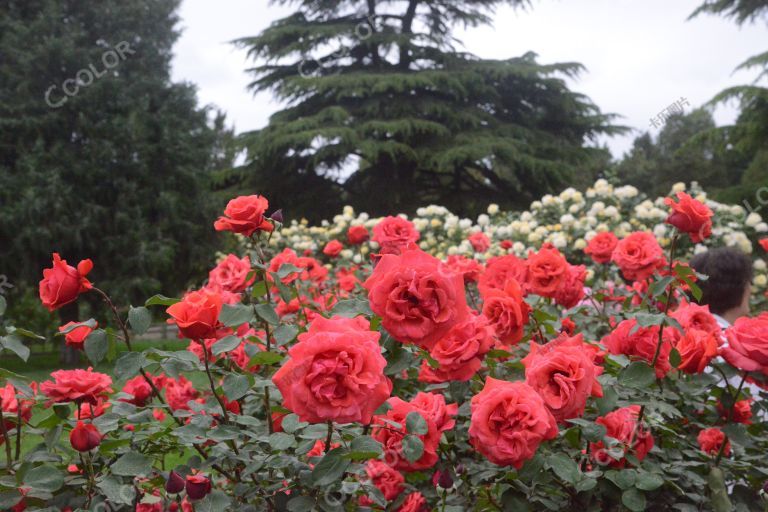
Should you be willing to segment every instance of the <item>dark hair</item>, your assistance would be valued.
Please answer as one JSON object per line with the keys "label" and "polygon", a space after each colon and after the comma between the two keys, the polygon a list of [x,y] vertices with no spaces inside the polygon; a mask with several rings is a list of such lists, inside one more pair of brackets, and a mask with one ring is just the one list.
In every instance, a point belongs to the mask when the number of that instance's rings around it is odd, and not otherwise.
{"label": "dark hair", "polygon": [[745,290],[751,285],[752,275],[752,261],[747,255],[736,249],[729,247],[722,247],[709,250],[706,252],[695,255],[690,262],[690,266],[697,272],[708,276],[708,280],[699,280],[698,284],[702,291],[702,295],[698,303],[709,305],[711,313],[721,314],[741,304]]}

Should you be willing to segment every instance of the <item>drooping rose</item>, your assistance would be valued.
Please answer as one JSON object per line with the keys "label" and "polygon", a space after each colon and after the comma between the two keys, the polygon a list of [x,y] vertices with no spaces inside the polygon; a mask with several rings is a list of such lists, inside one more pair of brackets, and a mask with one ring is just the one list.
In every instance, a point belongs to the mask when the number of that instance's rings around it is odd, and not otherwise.
{"label": "drooping rose", "polygon": [[373,229],[373,235],[372,240],[378,243],[382,254],[399,254],[411,244],[419,240],[420,236],[413,223],[401,217],[395,216],[389,216],[380,220]]}
{"label": "drooping rose", "polygon": [[486,318],[493,329],[500,345],[508,347],[517,343],[522,339],[524,328],[527,323],[530,312],[530,307],[524,300],[522,290],[515,280],[510,278],[503,290],[495,288],[480,288],[483,301],[482,315]]}
{"label": "drooping rose", "polygon": [[712,220],[713,213],[711,209],[703,203],[693,198],[686,193],[681,191],[676,194],[677,198],[679,202],[677,203],[671,198],[665,198],[664,203],[672,209],[670,214],[666,220],[667,223],[675,227],[680,231],[689,234],[693,243],[699,243],[711,236]]}
{"label": "drooping rose", "polygon": [[283,396],[285,407],[298,415],[303,422],[322,423],[329,421],[340,423],[358,422],[366,424],[370,423],[374,412],[390,395],[393,383],[383,374],[386,363],[378,343],[380,332],[371,331],[368,322],[362,317],[351,319],[338,316],[328,319],[319,316],[312,321],[307,332],[299,335],[298,342],[289,349],[290,359],[273,375],[273,381]]}
{"label": "drooping rose", "polygon": [[713,333],[697,329],[688,329],[682,337],[677,342],[675,346],[679,353],[681,360],[677,369],[690,374],[695,374],[702,373],[712,359],[718,354],[719,344],[719,339]]}
{"label": "drooping rose", "polygon": [[490,248],[491,244],[490,240],[486,234],[480,231],[473,233],[468,237],[468,240],[472,246],[475,252],[482,253],[486,252]]}
{"label": "drooping rose", "polygon": [[569,265],[561,253],[554,247],[545,245],[536,253],[530,251],[527,261],[527,285],[530,291],[535,294],[546,297],[554,297],[561,285],[566,279]]}
{"label": "drooping rose", "polygon": [[723,447],[723,455],[727,457],[730,455],[731,450],[730,443],[726,438],[726,434],[717,427],[709,427],[711,428],[702,429],[697,436],[697,440],[702,451],[710,455],[717,455],[720,450],[724,442],[726,447]]}
{"label": "drooping rose", "polygon": [[601,232],[590,239],[584,251],[586,254],[590,256],[595,263],[602,264],[609,263],[611,260],[613,252],[618,243],[618,239],[613,232]]}
{"label": "drooping rose", "polygon": [[84,423],[79,420],[70,433],[70,442],[72,447],[79,452],[87,452],[95,448],[100,445],[102,439],[102,435],[98,429],[91,423]]}
{"label": "drooping rose", "polygon": [[380,460],[373,459],[368,461],[366,465],[366,473],[374,486],[380,490],[386,500],[393,500],[398,497],[403,490],[405,479],[401,473]]}
{"label": "drooping rose", "polygon": [[65,344],[79,350],[83,350],[85,339],[93,332],[94,328],[98,327],[98,323],[95,324],[93,328],[83,324],[78,326],[79,322],[71,322],[59,327],[59,332],[63,332],[75,325],[78,325],[67,332],[65,335]]}
{"label": "drooping rose", "polygon": [[[385,456],[384,461],[397,470],[410,472],[428,469],[434,466],[438,460],[438,450],[441,433],[432,417],[424,412],[420,407],[396,397],[391,397],[388,401],[390,408],[385,414],[374,418],[373,437],[383,445]],[[403,450],[403,439],[409,434],[406,430],[406,421],[409,414],[414,412],[420,414],[427,425],[427,432],[423,434],[416,434],[421,440],[424,446],[423,454],[420,458],[412,462],[407,459]],[[401,428],[395,428],[391,422],[398,424]]]}
{"label": "drooping rose", "polygon": [[222,216],[213,224],[216,231],[229,231],[250,237],[254,232],[259,231],[271,232],[274,228],[273,224],[265,218],[265,213],[269,205],[268,200],[262,196],[256,195],[240,196],[229,201],[224,211],[224,216]]}
{"label": "drooping rose", "polygon": [[526,262],[514,255],[507,255],[490,259],[487,264],[485,270],[480,276],[478,286],[480,289],[489,288],[504,289],[510,280],[514,280],[522,287],[527,281],[527,272]]}
{"label": "drooping rose", "polygon": [[614,453],[615,448],[622,448],[624,454],[631,453],[640,461],[644,459],[648,452],[653,448],[654,440],[651,433],[638,423],[640,407],[636,405],[630,405],[616,410],[596,419],[596,423],[603,425],[606,429],[606,436],[613,438],[620,444],[616,447],[612,446],[606,447],[603,441],[594,442],[590,443],[590,452],[594,461],[601,465],[608,465],[618,468],[624,467],[627,462],[625,457],[617,458]]}
{"label": "drooping rose", "polygon": [[83,260],[78,263],[77,268],[68,265],[65,260],[61,259],[59,253],[54,253],[52,268],[43,270],[43,278],[39,284],[39,295],[42,303],[50,312],[76,300],[80,293],[86,292],[92,288],[90,281],[85,276],[93,269],[93,262],[89,259]]}
{"label": "drooping rose", "polygon": [[166,311],[172,318],[173,322],[178,326],[181,335],[192,340],[199,340],[216,337],[216,331],[219,325],[218,319],[223,305],[223,300],[219,294],[207,290],[193,291],[186,294],[181,301],[168,307]]}
{"label": "drooping rose", "polygon": [[[622,354],[634,359],[652,363],[659,341],[659,325],[635,328],[638,322],[634,319],[627,319],[620,322],[613,331],[602,339],[602,344],[613,354]],[[675,337],[674,329],[668,327],[664,329],[662,343],[655,367],[655,372],[658,378],[664,377],[671,369],[669,357]]]}
{"label": "drooping rose", "polygon": [[493,330],[489,325],[487,320],[484,316],[470,315],[466,320],[455,325],[446,336],[442,337],[430,350],[430,356],[439,363],[439,367],[433,368],[424,360],[421,369],[419,380],[432,383],[448,382],[452,380],[461,381],[466,381],[472,378],[481,366],[484,356],[493,347]]}
{"label": "drooping rose", "polygon": [[414,343],[428,350],[455,325],[465,319],[468,313],[463,280],[461,276],[452,272],[432,256],[418,249],[406,250],[400,255],[385,254],[375,267],[371,276],[363,283],[367,290],[371,308],[376,314],[382,317],[382,325],[397,340],[403,343]]}
{"label": "drooping rose", "polygon": [[612,261],[618,265],[624,277],[629,280],[644,280],[651,276],[655,270],[663,266],[664,262],[663,252],[657,240],[650,232],[634,232],[622,239],[617,245],[612,254]]}
{"label": "drooping rose", "polygon": [[562,335],[542,346],[531,341],[530,353],[521,361],[525,367],[526,383],[539,393],[557,421],[562,424],[568,419],[583,415],[588,396],[602,397],[603,392],[597,377],[602,372],[602,368],[594,363],[595,352],[585,346],[582,334],[572,337]]}
{"label": "drooping rose", "polygon": [[229,254],[213,269],[209,273],[209,285],[214,289],[221,289],[231,293],[241,293],[255,281],[255,275],[248,276],[252,271],[250,260],[247,256],[240,258],[233,254]]}
{"label": "drooping rose", "polygon": [[364,226],[360,225],[356,225],[349,228],[347,232],[347,240],[350,245],[360,245],[365,242],[369,239],[370,235],[368,231]]}
{"label": "drooping rose", "polygon": [[55,371],[50,374],[54,381],[46,381],[40,384],[40,391],[50,398],[50,403],[77,402],[75,403],[86,402],[96,405],[100,399],[105,398],[113,391],[111,388],[112,380],[108,375],[93,371],[90,367],[86,370],[80,369]]}
{"label": "drooping rose", "polygon": [[762,315],[755,317],[742,317],[736,320],[733,326],[725,331],[728,343],[721,350],[721,354],[726,361],[734,367],[745,371],[760,372],[768,376],[768,316]]}
{"label": "drooping rose", "polygon": [[343,249],[343,245],[337,240],[332,240],[327,243],[323,249],[323,254],[330,257],[335,257],[339,255]]}

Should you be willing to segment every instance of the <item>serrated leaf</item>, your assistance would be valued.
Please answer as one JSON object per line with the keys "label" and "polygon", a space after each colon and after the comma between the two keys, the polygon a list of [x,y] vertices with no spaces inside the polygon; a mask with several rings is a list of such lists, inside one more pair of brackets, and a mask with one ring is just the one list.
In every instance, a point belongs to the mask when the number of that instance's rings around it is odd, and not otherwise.
{"label": "serrated leaf", "polygon": [[134,477],[140,475],[149,475],[152,468],[152,461],[141,453],[129,452],[124,454],[111,465],[110,469],[112,474],[122,476],[129,476]]}
{"label": "serrated leaf", "polygon": [[174,304],[180,302],[180,299],[176,298],[170,298],[160,294],[156,294],[145,302],[145,307],[154,306],[154,305],[169,306]]}
{"label": "serrated leaf", "polygon": [[421,458],[424,452],[424,445],[422,440],[418,437],[414,435],[406,435],[402,441],[402,451],[404,456],[409,462],[413,463]]}
{"label": "serrated leaf", "polygon": [[618,382],[624,386],[638,388],[644,388],[649,386],[655,381],[656,377],[655,371],[648,363],[641,361],[636,361],[629,364],[619,375]]}
{"label": "serrated leaf", "polygon": [[273,333],[273,337],[277,346],[281,346],[286,344],[293,340],[298,334],[299,330],[296,326],[287,324],[282,324],[277,327]]}
{"label": "serrated leaf", "polygon": [[219,320],[225,327],[238,327],[243,324],[249,323],[254,319],[254,315],[252,307],[247,305],[239,304],[232,305],[224,304],[219,315]]}
{"label": "serrated leaf", "polygon": [[222,389],[228,400],[232,401],[240,399],[247,393],[250,386],[249,380],[247,376],[238,374],[230,374],[225,377],[222,385]]}
{"label": "serrated leaf", "polygon": [[341,479],[349,466],[351,462],[344,458],[344,449],[340,448],[335,448],[326,453],[322,459],[316,464],[312,472],[312,479],[315,486],[321,488],[329,485]]}
{"label": "serrated leaf", "polygon": [[102,361],[106,356],[108,349],[108,343],[106,333],[103,329],[98,329],[91,332],[86,338],[84,342],[84,351],[89,360],[95,365]]}
{"label": "serrated leaf", "polygon": [[145,307],[133,307],[131,306],[128,313],[128,320],[132,330],[137,335],[142,335],[150,328],[152,318],[150,311]]}
{"label": "serrated leaf", "polygon": [[214,355],[219,355],[226,352],[233,350],[238,347],[241,343],[241,339],[237,336],[233,335],[229,335],[215,342],[211,348],[211,353]]}

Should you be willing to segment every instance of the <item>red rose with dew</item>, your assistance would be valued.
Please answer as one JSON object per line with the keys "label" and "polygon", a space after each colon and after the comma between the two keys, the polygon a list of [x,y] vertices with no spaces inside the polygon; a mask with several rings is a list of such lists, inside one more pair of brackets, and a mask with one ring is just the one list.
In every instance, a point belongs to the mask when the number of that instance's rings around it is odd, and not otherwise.
{"label": "red rose with dew", "polygon": [[241,293],[249,286],[253,284],[255,280],[255,274],[253,274],[250,261],[248,257],[239,258],[233,254],[229,254],[223,260],[218,263],[216,267],[209,272],[209,287],[226,291],[232,293]]}
{"label": "red rose with dew", "polygon": [[672,209],[670,214],[666,220],[667,223],[675,227],[680,231],[689,234],[693,243],[699,243],[711,236],[712,221],[713,211],[703,203],[693,198],[685,192],[678,192],[676,195],[679,202],[676,203],[674,199],[670,198],[665,198],[664,203]]}
{"label": "red rose with dew", "polygon": [[530,252],[527,261],[527,285],[530,291],[535,294],[546,297],[554,297],[561,285],[565,280],[567,276],[569,266],[566,260],[556,248],[545,245],[536,253]]}
{"label": "red rose with dew", "polygon": [[750,372],[760,372],[768,376],[768,316],[760,315],[752,318],[748,317],[738,318],[732,327],[728,328],[725,332],[728,343],[721,349],[721,354],[726,361],[737,369]]}
{"label": "red rose with dew", "polygon": [[85,340],[93,331],[99,325],[96,322],[93,328],[87,325],[76,322],[69,322],[66,324],[59,327],[59,332],[69,331],[65,333],[65,344],[79,350],[83,350]]}
{"label": "red rose with dew", "polygon": [[483,390],[471,399],[471,422],[469,430],[470,442],[474,448],[495,464],[503,466],[511,465],[520,470],[525,461],[533,458],[541,442],[557,437],[558,431],[556,421],[539,394],[525,382],[508,382],[488,377]]}
{"label": "red rose with dew", "polygon": [[288,361],[277,371],[272,380],[283,395],[284,407],[295,413],[304,421],[319,423],[330,421],[341,423],[359,422],[369,424],[374,412],[390,395],[393,385],[383,372],[387,363],[382,355],[379,343],[380,332],[371,331],[367,321],[363,317],[345,318],[338,316],[328,319],[319,316],[312,321],[307,332],[299,335],[298,342],[290,348]]}
{"label": "red rose with dew", "polygon": [[[385,414],[374,418],[373,437],[383,445],[385,456],[385,462],[397,470],[410,472],[428,469],[434,466],[438,460],[438,450],[441,433],[431,415],[427,414],[417,405],[404,401],[397,397],[393,397],[388,400],[390,408]],[[402,444],[404,438],[408,435],[417,435],[422,442],[424,447],[423,453],[420,458],[414,461],[409,461],[404,454]],[[409,434],[406,430],[406,421],[409,414],[414,412],[420,414],[427,424],[427,432],[423,434]],[[400,428],[395,428],[394,423],[400,425]]]}
{"label": "red rose with dew", "polygon": [[388,216],[380,220],[373,229],[373,240],[379,244],[381,254],[399,254],[411,244],[419,240],[420,236],[413,223],[401,217]]}
{"label": "red rose with dew", "polygon": [[649,278],[656,270],[664,265],[665,261],[662,250],[656,239],[650,232],[634,232],[619,241],[612,255],[612,261],[618,265],[624,277],[629,280],[643,280]]}
{"label": "red rose with dew", "polygon": [[527,323],[530,312],[530,307],[524,300],[522,290],[514,279],[510,279],[503,290],[492,288],[480,289],[483,300],[482,315],[487,319],[489,324],[493,329],[500,345],[508,347],[517,343],[522,339],[524,328]]}
{"label": "red rose with dew", "polygon": [[491,241],[485,233],[479,231],[471,234],[468,239],[475,252],[482,253],[486,252],[491,246]]}
{"label": "red rose with dew", "polygon": [[723,443],[725,443],[725,447],[723,447],[723,455],[727,457],[731,452],[730,442],[727,439],[725,433],[716,427],[709,427],[711,428],[702,429],[697,436],[697,441],[702,451],[707,454],[712,455],[717,455],[722,447]]}
{"label": "red rose with dew", "polygon": [[678,365],[678,370],[691,374],[701,374],[710,362],[718,353],[720,343],[718,338],[714,333],[696,329],[688,329],[685,333],[676,343],[675,347],[679,353],[681,361]]}
{"label": "red rose with dew", "polygon": [[218,320],[223,304],[221,296],[208,290],[201,290],[187,293],[181,301],[170,306],[166,310],[178,327],[181,335],[192,340],[198,340],[216,337],[216,332],[219,326]]}
{"label": "red rose with dew", "polygon": [[215,231],[229,231],[249,237],[255,232],[260,231],[271,232],[274,228],[273,224],[265,218],[265,213],[269,205],[268,200],[262,196],[256,195],[240,196],[229,201],[224,211],[224,216],[221,216],[214,224]]}
{"label": "red rose with dew", "polygon": [[[627,356],[631,359],[644,361],[650,364],[653,360],[659,341],[659,325],[635,328],[638,322],[634,319],[627,319],[620,322],[613,331],[602,339],[602,344],[613,354],[622,354]],[[662,378],[672,369],[669,360],[669,356],[676,336],[673,328],[666,327],[663,333],[662,345],[655,366],[655,373],[658,378]]]}
{"label": "red rose with dew", "polygon": [[484,316],[470,315],[467,319],[455,325],[446,335],[436,342],[430,351],[430,356],[440,365],[436,368],[431,367],[425,359],[422,364],[419,380],[432,383],[438,383],[452,381],[466,381],[472,378],[480,368],[485,355],[493,347],[493,330]]}
{"label": "red rose with dew", "polygon": [[108,375],[93,371],[90,367],[86,370],[80,369],[55,371],[50,374],[54,381],[46,381],[40,384],[40,391],[50,399],[49,403],[77,402],[75,403],[87,402],[95,405],[102,399],[107,398],[108,394],[114,392],[111,388],[112,380]]}
{"label": "red rose with dew", "polygon": [[382,317],[382,325],[395,339],[403,343],[414,343],[428,350],[440,339],[448,333],[452,327],[466,318],[468,314],[463,280],[461,276],[452,272],[432,256],[418,249],[404,251],[401,255],[385,254],[375,267],[371,276],[363,283],[367,290],[371,308],[376,314]]}
{"label": "red rose with dew", "polygon": [[581,334],[574,337],[563,335],[544,345],[539,345],[531,341],[530,353],[522,360],[525,370],[526,383],[539,393],[547,407],[559,423],[565,423],[565,420],[583,415],[588,396],[602,397],[602,388],[596,377],[602,373],[602,368],[594,363],[595,352],[586,347]]}
{"label": "red rose with dew", "polygon": [[633,405],[621,408],[596,419],[596,423],[603,425],[606,429],[606,436],[615,439],[618,444],[606,447],[603,441],[594,442],[590,443],[590,452],[594,461],[601,465],[609,465],[616,468],[623,468],[627,462],[624,456],[618,457],[615,452],[619,451],[623,454],[632,453],[640,462],[644,459],[649,451],[653,448],[654,440],[650,432],[637,422],[640,410],[639,405]]}
{"label": "red rose with dew", "polygon": [[332,258],[339,255],[343,249],[343,245],[337,240],[331,240],[324,247],[322,252],[327,256]]}
{"label": "red rose with dew", "polygon": [[53,311],[67,304],[75,301],[79,295],[91,289],[92,285],[85,276],[93,269],[93,262],[89,259],[83,260],[78,263],[77,268],[68,265],[65,260],[61,259],[58,253],[54,253],[52,268],[43,270],[43,278],[39,284],[39,295],[42,303],[49,311]]}
{"label": "red rose with dew", "polygon": [[370,237],[368,230],[362,225],[350,226],[347,232],[347,240],[350,245],[360,245],[367,241]]}
{"label": "red rose with dew", "polygon": [[584,251],[595,263],[602,264],[610,263],[613,252],[618,243],[618,239],[613,232],[601,232],[590,239]]}

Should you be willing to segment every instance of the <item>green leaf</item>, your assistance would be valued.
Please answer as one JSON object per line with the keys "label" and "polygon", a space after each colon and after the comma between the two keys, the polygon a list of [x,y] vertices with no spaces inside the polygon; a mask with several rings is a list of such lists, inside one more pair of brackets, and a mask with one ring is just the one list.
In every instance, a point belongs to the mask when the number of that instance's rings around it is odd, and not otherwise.
{"label": "green leaf", "polygon": [[636,361],[629,364],[619,375],[618,382],[624,386],[638,388],[644,388],[649,386],[655,381],[656,377],[654,369],[647,363],[642,361]]}
{"label": "green leaf", "polygon": [[341,479],[349,466],[351,462],[344,458],[344,449],[340,448],[335,448],[326,453],[322,459],[316,464],[312,472],[312,479],[316,487],[325,487]]}
{"label": "green leaf", "polygon": [[292,498],[288,501],[287,506],[288,511],[293,512],[306,512],[312,510],[315,506],[315,499],[309,496],[299,496]]}
{"label": "green leaf", "polygon": [[91,332],[86,338],[84,342],[84,351],[89,360],[95,365],[102,361],[106,356],[108,349],[108,343],[106,333],[103,329],[98,329]]}
{"label": "green leaf", "polygon": [[239,374],[230,374],[225,377],[222,385],[222,389],[227,398],[232,401],[242,398],[247,393],[250,386],[249,380],[247,376]]}
{"label": "green leaf", "polygon": [[132,331],[137,335],[142,335],[150,328],[152,318],[150,311],[145,307],[133,307],[131,306],[128,313],[128,318]]}
{"label": "green leaf", "polygon": [[142,353],[136,352],[125,352],[116,360],[114,371],[115,377],[119,380],[123,380],[131,378],[138,374],[140,370],[147,362],[146,358]]}
{"label": "green leaf", "polygon": [[64,329],[56,332],[56,336],[62,336],[67,334],[73,330],[79,327],[84,326],[90,327],[92,329],[96,329],[97,323],[95,319],[92,318],[83,322],[75,323]]}
{"label": "green leaf", "polygon": [[420,459],[424,452],[424,445],[422,440],[418,437],[414,435],[406,435],[402,441],[402,449],[404,457],[410,462],[412,463]]}
{"label": "green leaf", "polygon": [[119,479],[111,476],[107,476],[96,485],[104,494],[108,500],[114,503],[130,505],[133,501],[137,492],[134,487],[130,485],[122,484]]}
{"label": "green leaf", "polygon": [[625,490],[622,494],[622,503],[630,510],[634,512],[643,512],[646,508],[646,499],[644,494],[636,489],[632,488]]}
{"label": "green leaf", "polygon": [[272,325],[279,325],[279,318],[277,314],[272,306],[268,304],[259,304],[255,306],[256,314],[262,319],[268,323]]}
{"label": "green leaf", "polygon": [[373,315],[368,301],[363,299],[345,299],[337,302],[332,311],[332,315],[337,315],[349,318],[353,318],[360,315],[369,316]]}
{"label": "green leaf", "polygon": [[232,305],[224,304],[219,316],[219,320],[225,327],[238,327],[245,323],[250,323],[254,318],[253,310],[251,306],[240,304]]}
{"label": "green leaf", "polygon": [[664,484],[664,480],[662,476],[655,473],[644,472],[637,475],[637,479],[635,483],[635,487],[639,489],[648,491],[652,491],[660,487]]}
{"label": "green leaf", "polygon": [[64,483],[64,475],[56,467],[49,465],[43,465],[31,469],[24,474],[23,483],[31,488],[46,491],[52,493],[56,491],[62,487]]}
{"label": "green leaf", "polygon": [[269,436],[269,440],[270,446],[274,451],[282,451],[287,449],[295,445],[296,441],[293,435],[282,432],[275,432]]}
{"label": "green leaf", "polygon": [[134,477],[140,475],[149,475],[152,469],[152,461],[148,458],[140,453],[132,452],[128,452],[123,455],[112,464],[110,468],[112,474],[122,476],[129,476]]}
{"label": "green leaf", "polygon": [[254,355],[250,360],[250,364],[254,365],[258,364],[259,365],[272,365],[278,363],[284,359],[284,356],[276,352],[272,352],[262,351]]}
{"label": "green leaf", "polygon": [[217,355],[233,350],[238,347],[241,343],[241,339],[237,336],[233,335],[229,335],[219,340],[211,347],[211,351],[213,355]]}
{"label": "green leaf", "polygon": [[573,485],[581,479],[581,473],[575,461],[570,457],[562,453],[554,454],[548,457],[547,464],[560,479]]}
{"label": "green leaf", "polygon": [[357,461],[370,459],[379,457],[384,452],[381,444],[369,435],[365,435],[363,436],[355,437],[352,441],[350,447],[352,451],[344,457]]}
{"label": "green leaf", "polygon": [[0,316],[4,315],[5,312],[7,307],[7,303],[5,297],[1,295],[0,296]]}
{"label": "green leaf", "polygon": [[676,348],[673,347],[670,352],[669,357],[669,361],[672,368],[676,368],[680,365],[681,361],[681,356],[679,352]]}
{"label": "green leaf", "polygon": [[160,294],[156,294],[145,302],[145,307],[156,305],[168,306],[172,305],[181,301],[181,299],[175,298],[170,298]]}
{"label": "green leaf", "polygon": [[230,497],[227,496],[227,494],[220,490],[214,490],[200,500],[193,503],[195,512],[218,512],[226,510],[232,510]]}
{"label": "green leaf", "polygon": [[713,466],[711,469],[707,479],[708,485],[711,491],[710,504],[715,512],[729,512],[733,510],[733,506],[729,499],[727,489],[725,485],[723,472],[718,466]]}
{"label": "green leaf", "polygon": [[287,324],[283,324],[276,328],[273,334],[274,339],[277,346],[281,346],[286,344],[293,340],[298,334],[299,330],[296,326]]}
{"label": "green leaf", "polygon": [[294,273],[298,273],[303,271],[304,269],[298,267],[290,263],[283,263],[275,274],[281,279],[282,279]]}
{"label": "green leaf", "polygon": [[406,421],[406,431],[411,434],[424,435],[428,433],[428,425],[422,414],[416,411],[413,411],[407,414]]}
{"label": "green leaf", "polygon": [[0,338],[0,344],[6,349],[14,353],[26,363],[28,359],[30,354],[30,349],[20,341],[15,335],[11,335]]}

